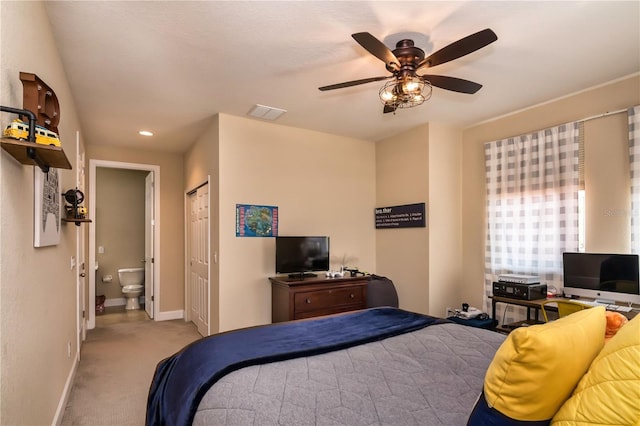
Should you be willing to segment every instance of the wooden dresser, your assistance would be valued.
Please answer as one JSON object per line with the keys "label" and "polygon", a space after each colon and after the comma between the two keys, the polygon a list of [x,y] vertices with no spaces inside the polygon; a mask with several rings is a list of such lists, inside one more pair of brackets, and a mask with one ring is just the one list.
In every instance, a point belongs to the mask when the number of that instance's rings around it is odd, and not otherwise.
{"label": "wooden dresser", "polygon": [[369,278],[361,276],[357,277],[332,278],[318,277],[300,279],[283,276],[269,278],[272,286],[272,323],[313,317],[367,308],[366,307],[366,288]]}

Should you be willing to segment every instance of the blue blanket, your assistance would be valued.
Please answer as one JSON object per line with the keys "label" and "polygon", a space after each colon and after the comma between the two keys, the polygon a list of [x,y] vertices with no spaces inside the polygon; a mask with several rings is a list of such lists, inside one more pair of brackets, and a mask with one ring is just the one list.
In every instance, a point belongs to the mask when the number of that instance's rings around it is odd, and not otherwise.
{"label": "blue blanket", "polygon": [[238,330],[207,337],[189,345],[179,352],[158,364],[149,393],[146,418],[146,425],[191,425],[200,401],[214,383],[228,373],[248,366],[325,353],[383,339],[423,328],[432,324],[446,322],[437,318],[386,307],[309,320],[281,323]]}

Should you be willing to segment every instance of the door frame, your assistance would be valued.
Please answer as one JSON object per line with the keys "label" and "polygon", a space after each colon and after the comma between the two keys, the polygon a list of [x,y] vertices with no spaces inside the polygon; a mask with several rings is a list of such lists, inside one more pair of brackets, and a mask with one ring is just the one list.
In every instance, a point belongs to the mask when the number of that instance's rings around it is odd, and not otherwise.
{"label": "door frame", "polygon": [[96,240],[95,236],[96,206],[96,169],[99,167],[120,169],[139,170],[153,172],[155,185],[153,189],[154,197],[154,205],[153,220],[155,224],[153,234],[154,241],[153,250],[155,260],[153,264],[153,273],[154,277],[153,288],[154,305],[153,310],[154,316],[153,320],[157,322],[160,303],[160,283],[161,279],[158,255],[160,252],[160,166],[156,165],[102,160],[89,159],[89,217],[93,219],[89,224],[89,270],[94,273],[89,273],[89,313],[87,321],[87,328],[91,329],[95,328],[95,312],[96,278],[95,268],[96,260]]}
{"label": "door frame", "polygon": [[184,193],[184,241],[185,247],[184,268],[185,274],[184,285],[185,304],[184,311],[185,315],[184,317],[185,321],[190,322],[191,318],[190,277],[189,275],[190,271],[190,207],[189,201],[190,195],[197,191],[201,187],[207,185],[209,186],[207,203],[209,211],[207,217],[208,225],[207,244],[209,256],[208,269],[207,294],[209,299],[207,302],[207,314],[208,318],[207,327],[207,336],[211,336],[211,261],[212,257],[211,252],[211,196],[210,175],[207,175],[207,178]]}
{"label": "door frame", "polygon": [[[86,227],[82,226],[76,226],[76,270],[77,274],[76,278],[77,316],[77,335],[76,360],[80,361],[81,347],[86,337],[86,288],[87,281],[86,277],[88,272],[86,256]],[[80,140],[81,140],[80,131],[76,131],[76,186],[80,191],[86,192],[86,154],[83,144],[81,147]]]}
{"label": "door frame", "polygon": [[145,310],[151,319],[155,319],[155,315],[154,306],[155,308],[153,287],[154,279],[154,272],[155,254],[153,245],[154,241],[154,235],[155,225],[154,221],[155,201],[155,194],[153,190],[155,186],[155,173],[149,172],[145,177],[145,252],[144,256],[145,292],[144,298],[145,304]]}

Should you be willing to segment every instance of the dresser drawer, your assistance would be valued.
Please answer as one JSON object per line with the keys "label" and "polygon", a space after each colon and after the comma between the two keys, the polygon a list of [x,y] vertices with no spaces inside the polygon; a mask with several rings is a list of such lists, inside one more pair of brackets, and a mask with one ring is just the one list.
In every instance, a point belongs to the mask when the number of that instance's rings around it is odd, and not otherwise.
{"label": "dresser drawer", "polygon": [[361,306],[364,307],[365,301],[363,286],[355,286],[353,287],[328,289],[305,292],[299,292],[294,295],[294,308],[295,314],[310,312],[327,309],[328,307],[337,308],[348,305],[357,305],[356,310]]}
{"label": "dresser drawer", "polygon": [[321,316],[357,310],[366,309],[368,277],[342,277],[338,278],[312,277],[299,279],[283,276],[285,277],[269,277],[272,285],[272,323],[280,322]]}

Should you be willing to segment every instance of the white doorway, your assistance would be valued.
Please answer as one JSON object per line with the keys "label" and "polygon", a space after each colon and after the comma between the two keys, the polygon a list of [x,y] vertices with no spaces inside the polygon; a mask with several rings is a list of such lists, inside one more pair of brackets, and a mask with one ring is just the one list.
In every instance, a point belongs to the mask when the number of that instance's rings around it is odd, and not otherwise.
{"label": "white doorway", "polygon": [[185,269],[187,277],[186,281],[185,298],[186,303],[185,310],[186,320],[194,323],[202,336],[210,336],[210,304],[209,265],[210,241],[209,232],[210,226],[209,203],[209,184],[206,182],[187,194],[186,205],[187,209],[186,220],[186,244],[187,252]]}
{"label": "white doorway", "polygon": [[153,265],[155,261],[153,248],[154,244],[154,232],[155,226],[154,219],[155,215],[154,202],[154,172],[149,172],[145,179],[145,255],[144,259],[145,277],[145,310],[152,320],[154,317],[154,310],[153,306],[154,302],[153,292],[154,272]]}
{"label": "white doorway", "polygon": [[[82,342],[86,339],[86,301],[85,294],[87,269],[85,255],[87,228],[84,223],[76,227],[76,252],[77,290],[76,294],[77,298],[77,350],[76,357],[78,362],[80,358]],[[76,163],[76,187],[84,194],[86,193],[85,188],[85,151],[81,152],[80,137],[80,132],[76,131],[76,150],[77,154]]]}
{"label": "white doorway", "polygon": [[[107,168],[148,171],[151,176],[151,185],[147,187],[148,182],[145,182],[145,301],[149,298],[151,303],[148,308],[145,302],[145,310],[149,309],[148,313],[151,318],[157,319],[160,294],[160,279],[159,264],[154,257],[154,253],[159,253],[160,245],[159,231],[160,173],[160,167],[155,165],[97,160],[91,159],[89,163],[90,174],[89,179],[89,216],[92,220],[89,229],[89,261],[88,265],[89,275],[89,305],[87,323],[87,329],[95,329],[96,309],[95,303],[96,295],[96,253],[97,249],[96,238],[96,228],[95,224],[96,214],[97,187],[96,182],[96,168]],[[148,189],[152,194],[147,194]],[[147,282],[147,272],[149,277]]]}

